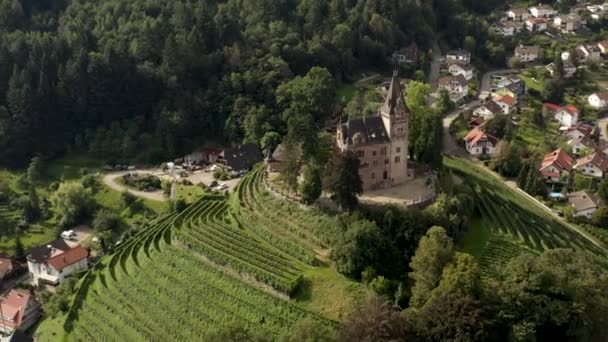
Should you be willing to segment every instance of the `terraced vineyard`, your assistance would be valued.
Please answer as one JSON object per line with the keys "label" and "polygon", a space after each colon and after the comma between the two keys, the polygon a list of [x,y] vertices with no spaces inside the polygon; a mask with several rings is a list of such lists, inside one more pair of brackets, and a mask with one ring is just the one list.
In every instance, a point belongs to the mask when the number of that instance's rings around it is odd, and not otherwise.
{"label": "terraced vineyard", "polygon": [[19,216],[18,212],[17,212],[10,208],[8,204],[4,204],[0,203],[0,224],[3,222],[12,222],[18,220]]}
{"label": "terraced vineyard", "polygon": [[492,230],[492,236],[486,245],[480,259],[480,263],[485,275],[490,275],[515,256],[525,252],[541,252],[548,249],[559,248],[571,248],[577,250],[585,250],[600,255],[606,255],[606,249],[602,244],[583,235],[569,226],[558,220],[530,199],[507,186],[498,178],[471,162],[451,157],[444,157],[444,165],[450,168],[457,174],[474,185],[478,209],[485,221],[491,223],[486,228]]}
{"label": "terraced vineyard", "polygon": [[[291,213],[272,211],[276,198],[263,203],[260,199],[268,195],[264,189],[262,168],[257,168],[242,180],[232,197],[207,194],[179,214],[172,214],[154,222],[102,260],[85,275],[63,324],[67,339],[77,341],[105,340],[118,341],[170,340],[187,341],[201,340],[205,333],[233,323],[273,336],[304,318],[309,318],[330,326],[337,323],[301,307],[288,298],[297,288],[304,272],[315,268],[315,250],[322,249],[324,244],[313,234],[312,222],[318,222],[319,218],[311,214],[308,220],[300,220],[304,211],[296,209]],[[48,336],[39,336],[42,341]]]}

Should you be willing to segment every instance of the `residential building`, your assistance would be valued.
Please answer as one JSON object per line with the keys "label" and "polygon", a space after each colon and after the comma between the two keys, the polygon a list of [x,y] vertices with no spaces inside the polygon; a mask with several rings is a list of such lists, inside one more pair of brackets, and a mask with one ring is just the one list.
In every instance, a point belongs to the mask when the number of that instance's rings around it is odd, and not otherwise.
{"label": "residential building", "polygon": [[573,207],[574,211],[574,217],[584,217],[588,219],[592,218],[594,212],[599,208],[600,204],[599,199],[592,194],[585,191],[578,191],[568,195],[568,200],[569,204]]}
{"label": "residential building", "polygon": [[0,254],[0,280],[1,280],[7,277],[13,270],[13,264],[11,258],[6,254]]}
{"label": "residential building", "polygon": [[485,122],[485,121],[486,120],[481,117],[473,117],[469,120],[468,124],[468,128],[471,129],[482,126]]}
{"label": "residential building", "polygon": [[544,156],[541,166],[539,170],[541,174],[542,174],[546,181],[550,182],[555,183],[560,181],[562,177],[567,177],[572,170],[573,164],[573,159],[566,151],[562,149],[558,149]]}
{"label": "residential building", "polygon": [[530,7],[529,10],[531,15],[536,18],[544,18],[551,17],[557,14],[558,13],[552,6],[545,4],[538,4],[540,5]]}
{"label": "residential building", "polygon": [[604,54],[608,54],[608,40],[604,40],[597,43],[597,47],[599,48],[601,53]]}
{"label": "residential building", "polygon": [[530,16],[530,11],[526,8],[511,8],[506,13],[508,18],[513,20],[516,21],[523,21],[527,20]]}
{"label": "residential building", "polygon": [[394,72],[389,90],[376,116],[351,119],[339,125],[336,135],[337,149],[342,152],[351,151],[359,157],[361,165],[359,171],[364,191],[399,184],[411,178],[408,168],[408,139],[409,135],[408,126],[410,112],[406,105],[398,75]]}
{"label": "residential building", "polygon": [[242,173],[251,170],[255,165],[263,160],[259,147],[255,144],[250,143],[241,145],[235,148],[226,149],[221,152],[217,162],[218,163],[223,165],[234,173]]}
{"label": "residential building", "polygon": [[543,18],[539,18],[531,17],[526,20],[526,29],[531,32],[541,32],[546,31],[547,27],[547,20]]}
{"label": "residential building", "polygon": [[[270,172],[282,172],[283,170],[285,158],[285,145],[281,143],[275,149],[272,153],[267,160],[269,167]],[[294,158],[299,159],[301,155],[301,149],[300,145],[295,145],[293,153],[295,154]]]}
{"label": "residential building", "polygon": [[503,110],[502,109],[495,101],[491,100],[485,103],[475,110],[474,110],[473,114],[476,116],[480,117],[487,121],[492,119],[498,115],[503,114]]}
{"label": "residential building", "polygon": [[[576,66],[568,59],[562,62],[564,67],[563,69],[564,73],[563,77],[566,78],[571,78],[576,72]],[[552,77],[555,71],[555,64],[553,63],[549,63],[545,68],[549,73]]]}
{"label": "residential building", "polygon": [[554,119],[559,122],[561,126],[569,128],[575,125],[578,121],[579,114],[579,110],[573,105],[568,105],[563,107],[556,111],[554,115]]}
{"label": "residential building", "polygon": [[57,239],[44,246],[33,248],[27,258],[28,269],[34,286],[44,282],[53,285],[57,285],[61,283],[65,277],[78,272],[84,271],[88,269],[88,251],[82,246],[71,247],[62,239]]}
{"label": "residential building", "polygon": [[475,67],[470,64],[454,63],[449,66],[449,71],[453,76],[462,75],[467,81],[472,79],[474,75],[474,74]]}
{"label": "residential building", "polygon": [[532,62],[536,60],[541,57],[542,50],[540,47],[536,46],[529,46],[519,45],[519,46],[515,48],[515,55],[519,60],[520,61],[525,63],[528,62]]}
{"label": "residential building", "polygon": [[203,163],[214,164],[217,160],[223,150],[216,148],[202,147],[194,151],[184,157],[184,163],[188,165],[198,165]]}
{"label": "residential building", "polygon": [[513,97],[517,103],[518,97],[522,96],[526,90],[525,83],[520,77],[510,76],[503,79],[491,88],[498,95],[502,96],[507,95]]}
{"label": "residential building", "polygon": [[564,133],[562,134],[570,139],[583,139],[589,137],[593,131],[594,127],[593,126],[586,123],[580,122],[575,125],[574,126],[569,128],[563,132]]}
{"label": "residential building", "polygon": [[603,178],[608,171],[608,159],[604,153],[600,151],[596,151],[590,155],[580,159],[573,168],[584,175],[599,178]]}
{"label": "residential building", "polygon": [[[39,306],[30,295],[24,291],[18,290],[11,290],[6,297],[0,297],[0,307],[2,314],[2,318],[0,321],[0,330],[6,335],[12,336],[15,331],[25,331],[38,321],[41,315]],[[12,339],[10,337],[7,341]]]}
{"label": "residential building", "polygon": [[587,44],[579,45],[575,50],[575,57],[578,61],[582,63],[591,62],[596,62],[600,60],[601,56],[601,51],[597,45]]}
{"label": "residential building", "polygon": [[494,32],[498,34],[506,37],[510,37],[515,35],[523,30],[524,26],[522,22],[518,21],[506,21],[504,22],[500,22],[496,23],[493,27]]}
{"label": "residential building", "polygon": [[456,76],[447,76],[439,78],[438,83],[438,88],[447,90],[450,96],[450,98],[453,102],[457,102],[468,95],[468,83],[466,79],[461,74]]}
{"label": "residential building", "polygon": [[465,147],[469,154],[473,156],[490,156],[495,154],[498,142],[498,139],[490,134],[483,131],[479,128],[475,128],[470,131],[464,139],[465,143]]}
{"label": "residential building", "polygon": [[598,4],[590,5],[586,7],[589,12],[594,13],[602,12],[608,10],[608,3],[603,3],[605,4]]}
{"label": "residential building", "polygon": [[494,98],[494,102],[499,106],[501,107],[503,114],[510,114],[512,109],[514,108],[516,100],[514,97],[507,95],[503,95],[505,96],[497,96]]}
{"label": "residential building", "polygon": [[587,150],[592,149],[595,145],[594,141],[592,140],[590,136],[585,136],[587,137],[578,138],[574,138],[570,139],[567,143],[571,148],[572,152],[576,155],[580,155],[582,154]]}
{"label": "residential building", "polygon": [[413,41],[409,46],[402,48],[394,53],[393,57],[396,62],[400,64],[417,64],[418,60],[419,50],[417,44]]}
{"label": "residential building", "polygon": [[607,107],[608,105],[608,91],[600,91],[602,92],[597,92],[589,96],[588,101],[591,106],[597,109],[602,109]]}
{"label": "residential building", "polygon": [[460,49],[461,50],[455,50],[451,51],[446,54],[446,62],[449,63],[454,62],[467,63],[467,64],[471,62],[471,55],[468,51]]}
{"label": "residential building", "polygon": [[585,20],[581,19],[583,18],[577,14],[570,14],[566,15],[557,16],[554,18],[553,25],[564,32],[571,32],[579,30],[586,24]]}

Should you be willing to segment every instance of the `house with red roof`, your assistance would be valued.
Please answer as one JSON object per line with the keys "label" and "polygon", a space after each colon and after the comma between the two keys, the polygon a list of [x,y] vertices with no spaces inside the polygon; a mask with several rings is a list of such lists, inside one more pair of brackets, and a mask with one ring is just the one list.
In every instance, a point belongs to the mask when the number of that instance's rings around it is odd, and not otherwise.
{"label": "house with red roof", "polygon": [[0,297],[0,306],[2,319],[0,319],[0,326],[4,335],[12,336],[13,333],[17,330],[23,331],[26,330],[34,324],[41,316],[39,306],[29,294],[23,291],[17,290],[11,290],[6,297]]}
{"label": "house with red roof", "polygon": [[501,96],[497,96],[494,98],[494,102],[500,106],[504,114],[510,114],[511,110],[514,108],[516,100],[515,97],[508,95],[505,95]]}
{"label": "house with red roof", "polygon": [[492,155],[496,153],[497,143],[498,145],[498,139],[490,134],[483,131],[479,128],[475,128],[468,133],[464,138],[466,150],[473,156]]}
{"label": "house with red roof", "polygon": [[546,181],[550,182],[555,183],[560,181],[562,177],[567,177],[571,171],[573,166],[573,159],[567,152],[560,148],[544,156],[541,166],[539,170],[541,174],[545,177]]}
{"label": "house with red roof", "polygon": [[596,151],[590,155],[580,159],[573,168],[584,175],[585,175],[597,178],[603,178],[608,172],[608,157],[601,151]]}
{"label": "house with red roof", "polygon": [[554,115],[554,119],[559,122],[561,126],[568,128],[573,127],[578,122],[579,112],[578,108],[573,105],[568,105],[563,107],[556,111]]}
{"label": "house with red roof", "polygon": [[27,256],[27,263],[31,278],[34,285],[45,283],[53,285],[58,285],[68,276],[75,273],[84,271],[88,269],[88,258],[89,254],[88,250],[81,246],[70,247],[63,239],[57,239],[45,246],[33,248]]}
{"label": "house with red roof", "polygon": [[580,122],[576,124],[576,125],[565,130],[562,134],[570,139],[577,139],[581,140],[590,136],[594,129],[594,126],[591,125],[583,122]]}

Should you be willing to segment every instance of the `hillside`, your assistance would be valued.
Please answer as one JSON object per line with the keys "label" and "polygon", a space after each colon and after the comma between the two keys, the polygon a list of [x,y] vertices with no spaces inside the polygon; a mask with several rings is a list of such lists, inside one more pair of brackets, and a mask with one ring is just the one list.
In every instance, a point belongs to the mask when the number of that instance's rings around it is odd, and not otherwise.
{"label": "hillside", "polygon": [[276,336],[306,317],[331,327],[336,326],[338,318],[350,311],[363,294],[361,285],[346,279],[320,261],[323,244],[314,234],[313,227],[332,219],[293,206],[289,211],[275,211],[276,206],[286,205],[265,192],[263,182],[263,168],[258,168],[244,179],[232,196],[206,194],[182,212],[169,215],[156,221],[133,238],[123,243],[116,252],[104,258],[84,276],[67,316],[44,322],[35,334],[43,341],[55,340],[64,331],[68,340],[83,341],[102,337],[109,340],[143,341],[164,336],[182,340],[192,340],[211,331],[236,324],[268,336]]}

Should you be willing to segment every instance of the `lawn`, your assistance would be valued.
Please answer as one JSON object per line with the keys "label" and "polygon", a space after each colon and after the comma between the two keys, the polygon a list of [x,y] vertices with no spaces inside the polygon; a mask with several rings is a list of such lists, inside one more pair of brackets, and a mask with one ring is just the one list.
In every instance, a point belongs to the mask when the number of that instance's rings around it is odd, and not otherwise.
{"label": "lawn", "polygon": [[91,172],[95,172],[101,169],[102,165],[99,160],[89,155],[79,154],[74,154],[44,162],[44,179],[48,182],[67,180],[76,180],[82,177],[81,170],[87,169]]}
{"label": "lawn", "polygon": [[530,72],[526,71],[517,75],[525,82],[527,88],[530,89],[536,90],[537,92],[541,93],[544,88],[544,80],[540,78],[536,78],[531,75]]}
{"label": "lawn", "polygon": [[354,85],[350,84],[343,84],[338,87],[336,91],[335,102],[338,103],[347,103],[355,94],[358,90]]}

